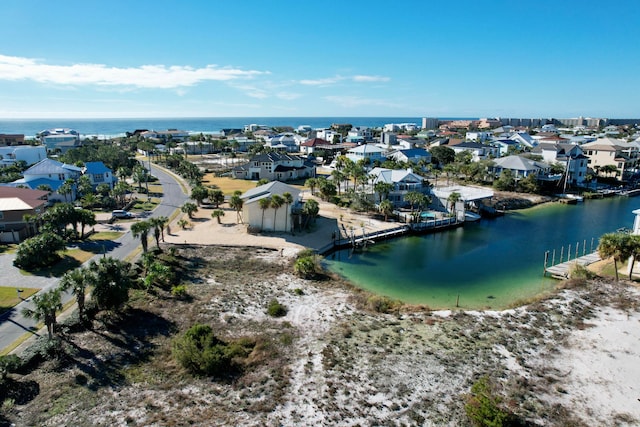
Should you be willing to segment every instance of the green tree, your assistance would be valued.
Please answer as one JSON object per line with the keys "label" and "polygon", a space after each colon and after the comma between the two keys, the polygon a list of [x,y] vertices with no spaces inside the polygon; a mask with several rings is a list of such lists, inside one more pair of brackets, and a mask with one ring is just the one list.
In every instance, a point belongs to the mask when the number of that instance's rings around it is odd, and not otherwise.
{"label": "green tree", "polygon": [[188,202],[187,202],[182,205],[181,210],[182,212],[187,214],[190,219],[194,218],[193,217],[193,214],[198,211],[198,208],[196,204]]}
{"label": "green tree", "polygon": [[495,392],[491,386],[487,377],[482,377],[471,386],[471,394],[466,398],[465,411],[475,426],[484,427],[500,427],[510,425],[508,422],[510,415],[508,412],[501,408],[502,400]]}
{"label": "green tree", "polygon": [[456,203],[462,200],[462,195],[458,192],[452,192],[447,199],[447,200],[449,204],[449,212],[453,214],[454,212],[455,214],[455,207]]}
{"label": "green tree", "polygon": [[215,208],[218,208],[220,204],[224,203],[224,197],[225,199],[224,193],[223,191],[217,188],[212,188],[208,190],[208,195],[209,201],[213,204]]}
{"label": "green tree", "polygon": [[308,178],[305,182],[305,187],[307,187],[311,190],[311,194],[314,195],[315,195],[315,189],[318,184],[318,182],[316,178]]}
{"label": "green tree", "polygon": [[264,228],[264,218],[265,212],[271,205],[271,197],[269,196],[270,197],[266,197],[259,200],[259,206],[262,211],[261,228],[262,231]]}
{"label": "green tree", "polygon": [[84,239],[84,231],[86,226],[93,226],[97,223],[96,219],[96,215],[92,211],[85,209],[76,209],[76,214],[77,218],[80,223],[81,227],[80,239]]}
{"label": "green tree", "polygon": [[37,321],[43,321],[47,328],[49,341],[52,339],[56,329],[56,312],[62,309],[61,295],[59,289],[54,289],[41,294],[37,294],[32,297],[33,308],[25,308],[22,313],[26,317],[31,318]]}
{"label": "green tree", "polygon": [[241,214],[243,206],[243,201],[239,194],[234,194],[231,198],[229,203],[231,208],[235,210],[237,215],[237,222],[240,223],[242,222],[242,216]]}
{"label": "green tree", "polygon": [[211,216],[213,218],[217,219],[218,224],[221,224],[221,216],[222,218],[225,214],[225,212],[221,209],[216,209],[212,211]]}
{"label": "green tree", "polygon": [[197,206],[201,206],[203,200],[209,196],[209,192],[208,192],[207,188],[204,187],[200,185],[194,187],[191,192],[191,199],[195,200],[197,202]]}
{"label": "green tree", "polygon": [[94,274],[87,268],[82,267],[69,271],[63,275],[60,282],[60,288],[65,291],[71,290],[72,294],[76,297],[76,301],[78,306],[78,313],[81,320],[83,320],[85,316],[85,302],[86,290],[94,282]]}
{"label": "green tree", "polygon": [[392,183],[382,182],[384,181],[379,181],[374,185],[374,189],[376,193],[378,193],[379,197],[379,201],[381,202],[387,198],[394,187]]}
{"label": "green tree", "polygon": [[284,192],[283,195],[284,202],[286,206],[285,209],[286,210],[285,217],[285,231],[288,231],[288,219],[290,215],[290,211],[289,207],[293,202],[293,196],[288,192]]}
{"label": "green tree", "polygon": [[126,303],[129,299],[128,292],[131,286],[130,267],[129,263],[115,259],[111,257],[101,258],[98,262],[90,261],[89,268],[95,275],[94,290],[93,288],[92,297],[95,302],[97,307],[102,310],[116,310]]}
{"label": "green tree", "polygon": [[276,226],[277,212],[284,203],[284,198],[278,194],[274,194],[271,199],[271,206],[274,210],[274,220],[273,227],[274,231],[276,230]]}
{"label": "green tree", "polygon": [[52,232],[46,231],[34,237],[24,240],[18,247],[16,257],[13,262],[14,266],[27,270],[31,270],[37,268],[50,266],[61,260],[58,251],[65,249],[64,240],[58,235]]}
{"label": "green tree", "polygon": [[433,163],[443,166],[452,163],[455,159],[455,152],[452,148],[445,146],[437,146],[429,149],[432,155],[432,159],[436,161]]}
{"label": "green tree", "polygon": [[148,234],[152,227],[152,224],[148,221],[136,221],[131,226],[131,232],[134,238],[140,238],[141,243],[143,251],[143,253],[147,253],[148,243]]}
{"label": "green tree", "polygon": [[57,192],[65,197],[65,202],[68,202],[68,197],[66,197],[70,195],[74,192],[75,186],[75,180],[74,180],[70,178],[70,179],[65,180],[62,185],[58,188]]}
{"label": "green tree", "polygon": [[77,186],[79,194],[83,196],[89,194],[93,193],[93,187],[90,180],[89,176],[85,175],[83,175],[78,179]]}
{"label": "green tree", "polygon": [[393,204],[387,199],[384,200],[379,203],[379,210],[384,216],[384,220],[387,221],[389,215],[393,213]]}
{"label": "green tree", "polygon": [[619,282],[618,263],[630,257],[634,253],[633,240],[629,234],[625,233],[617,233],[607,233],[601,236],[598,247],[599,256],[603,259],[613,257],[614,261],[615,277],[616,282]]}
{"label": "green tree", "polygon": [[511,170],[505,169],[501,173],[497,180],[494,181],[494,187],[499,190],[504,191],[510,191],[514,190],[515,186],[515,179]]}
{"label": "green tree", "polygon": [[164,242],[164,226],[168,223],[169,219],[163,215],[158,217],[153,217],[148,220],[151,229],[153,229],[153,233],[157,248],[160,249],[160,237]]}

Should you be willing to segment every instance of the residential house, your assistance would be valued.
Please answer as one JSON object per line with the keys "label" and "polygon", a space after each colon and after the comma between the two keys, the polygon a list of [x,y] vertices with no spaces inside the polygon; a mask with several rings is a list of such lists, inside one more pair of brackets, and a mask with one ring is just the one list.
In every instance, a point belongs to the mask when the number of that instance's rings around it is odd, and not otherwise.
{"label": "residential house", "polygon": [[316,129],[316,137],[327,141],[331,143],[342,143],[343,139],[342,134],[332,129],[323,128],[325,129]]}
{"label": "residential house", "polygon": [[465,136],[465,140],[467,141],[478,142],[484,142],[492,138],[493,134],[492,132],[488,131],[469,131],[471,132],[466,132]]}
{"label": "residential house", "polygon": [[515,141],[524,147],[531,148],[535,147],[539,142],[526,132],[516,132],[508,138]]}
{"label": "residential house", "polygon": [[551,169],[549,164],[542,162],[532,160],[521,156],[513,155],[494,159],[494,164],[491,168],[497,177],[505,170],[510,170],[516,180],[524,178],[532,174],[534,174],[540,178],[544,178],[547,177]]}
{"label": "residential house", "polygon": [[371,164],[376,160],[380,161],[384,161],[385,157],[384,154],[386,150],[382,148],[372,144],[363,144],[356,147],[349,149],[346,154],[346,157],[353,161],[354,163],[358,163],[359,161],[363,161],[367,164]]}
{"label": "residential house", "polygon": [[498,156],[504,156],[511,152],[515,150],[521,150],[521,145],[517,141],[509,139],[498,139],[490,142],[490,144],[498,150]]}
{"label": "residential house", "polygon": [[603,167],[609,165],[616,167],[616,176],[622,179],[626,179],[637,171],[639,147],[633,143],[628,143],[618,139],[607,137],[603,137],[591,142],[581,145],[584,152],[589,159],[588,166],[597,172]]}
{"label": "residential house", "polygon": [[234,177],[240,179],[258,180],[263,179],[285,181],[315,177],[316,171],[315,163],[298,156],[275,152],[268,152],[256,156],[250,159],[249,163],[239,166],[234,167],[232,171]]}
{"label": "residential house", "polygon": [[24,134],[4,134],[0,133],[0,147],[23,145],[25,138]]}
{"label": "residential house", "polygon": [[298,139],[298,135],[291,133],[286,133],[273,136],[266,141],[265,146],[266,147],[280,151],[291,152],[297,152],[299,144]]}
{"label": "residential house", "polygon": [[65,128],[54,128],[56,129],[45,130],[38,133],[37,137],[44,146],[46,147],[47,151],[52,153],[57,152],[64,153],[70,149],[75,148],[81,145],[80,136],[76,130]]}
{"label": "residential house", "polygon": [[12,165],[20,161],[24,161],[28,167],[46,158],[47,156],[46,147],[41,145],[37,146],[23,145],[12,145],[10,146],[4,146],[0,147],[0,167]]}
{"label": "residential house", "polygon": [[367,127],[362,126],[360,127],[354,127],[349,130],[346,138],[347,142],[362,143],[368,142],[373,140],[373,133],[371,129]]}
{"label": "residential house", "polygon": [[48,191],[9,187],[0,186],[0,242],[5,243],[17,243],[28,237],[31,233],[29,226],[24,219],[24,215],[38,215],[43,213],[48,202]]}
{"label": "residential house", "polygon": [[550,164],[557,163],[561,164],[565,171],[563,178],[569,185],[582,185],[587,174],[588,164],[588,157],[584,155],[583,147],[577,145],[565,143],[540,143],[532,152],[532,153],[541,155],[544,161]]}
{"label": "residential house", "polygon": [[53,192],[49,197],[49,201],[71,201],[75,200],[76,194],[75,186],[70,194],[65,195],[58,193],[59,189],[66,180],[71,179],[77,180],[82,174],[82,169],[78,167],[60,162],[52,159],[46,158],[32,166],[23,172],[23,178],[9,184],[14,187],[19,186],[26,186],[32,189],[36,189],[42,185],[48,185]]}
{"label": "residential house", "polygon": [[387,159],[392,159],[398,162],[401,162],[417,164],[421,162],[426,163],[431,163],[432,156],[430,152],[422,148],[413,148],[409,149],[395,150],[387,154]]}
{"label": "residential house", "polygon": [[[292,212],[299,212],[302,207],[302,202],[300,197],[301,191],[280,181],[274,181],[249,190],[240,196],[243,201],[242,214],[243,222],[251,229],[264,231],[287,232],[293,230],[294,220],[292,216]],[[285,192],[291,194],[293,201],[291,204],[284,204],[277,209],[270,207],[263,210],[260,204],[260,200],[278,195],[284,197]]]}
{"label": "residential house", "polygon": [[83,174],[89,177],[92,185],[94,189],[101,184],[107,184],[112,190],[117,180],[113,172],[101,161],[97,161],[95,162],[86,162],[83,170]]}
{"label": "residential house", "polygon": [[324,150],[333,146],[329,142],[323,139],[319,138],[313,138],[305,141],[300,144],[300,151],[305,154],[311,154],[319,150]]}
{"label": "residential house", "polygon": [[[382,182],[392,184],[393,188],[387,198],[397,207],[402,207],[407,205],[406,196],[408,192],[419,192],[425,194],[430,193],[431,188],[427,181],[421,176],[413,173],[412,169],[398,170],[376,167],[371,170],[369,174],[371,178],[371,184],[375,189],[375,184]],[[377,203],[380,199],[381,195],[377,193],[374,195]]]}
{"label": "residential house", "polygon": [[189,140],[189,133],[186,131],[175,129],[170,129],[163,131],[157,131],[153,130],[141,132],[140,134],[143,138],[152,140],[157,141],[161,141],[165,142],[169,140],[172,140],[176,142],[183,142]]}
{"label": "residential house", "polygon": [[476,162],[482,160],[492,157],[497,157],[498,149],[489,145],[473,142],[462,142],[455,145],[451,145],[451,143],[448,145],[456,154],[464,152],[470,152],[472,155],[472,161]]}

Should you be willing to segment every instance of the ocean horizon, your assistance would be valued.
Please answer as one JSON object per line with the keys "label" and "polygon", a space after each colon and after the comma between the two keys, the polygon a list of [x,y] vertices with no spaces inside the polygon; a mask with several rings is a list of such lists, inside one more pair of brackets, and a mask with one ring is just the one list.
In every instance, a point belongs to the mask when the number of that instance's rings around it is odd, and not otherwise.
{"label": "ocean horizon", "polygon": [[[222,129],[235,128],[243,129],[245,125],[254,124],[276,127],[290,126],[294,128],[305,125],[315,128],[329,127],[333,123],[348,123],[354,126],[381,127],[389,123],[414,123],[419,127],[422,122],[422,117],[300,117],[238,117],[148,118],[58,118],[0,119],[0,133],[13,134],[24,134],[26,138],[32,138],[38,133],[46,129],[61,128],[75,129],[84,138],[96,137],[105,138],[122,136],[137,129],[160,130],[177,129],[193,133],[219,133]],[[440,120],[473,119],[478,118],[440,118]]]}

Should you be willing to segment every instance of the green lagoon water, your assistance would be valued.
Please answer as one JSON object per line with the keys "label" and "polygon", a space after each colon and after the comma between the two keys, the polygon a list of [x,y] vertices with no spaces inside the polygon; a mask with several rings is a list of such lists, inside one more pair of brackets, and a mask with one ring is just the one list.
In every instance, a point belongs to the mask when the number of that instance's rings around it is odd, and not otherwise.
{"label": "green lagoon water", "polygon": [[511,213],[499,218],[471,223],[457,229],[421,236],[406,237],[376,243],[363,251],[351,254],[349,250],[343,250],[328,256],[325,261],[329,269],[345,277],[358,286],[373,292],[414,304],[425,304],[432,308],[454,308],[459,294],[461,309],[504,308],[515,302],[554,289],[557,280],[543,277],[544,253],[556,249],[556,263],[564,246],[565,261],[568,245],[572,245],[572,259],[575,251],[577,241],[582,255],[585,240],[587,253],[596,248],[599,236],[623,227],[632,228],[634,219],[633,210],[640,208],[640,198],[616,197],[602,200],[589,200],[577,205],[551,204]]}

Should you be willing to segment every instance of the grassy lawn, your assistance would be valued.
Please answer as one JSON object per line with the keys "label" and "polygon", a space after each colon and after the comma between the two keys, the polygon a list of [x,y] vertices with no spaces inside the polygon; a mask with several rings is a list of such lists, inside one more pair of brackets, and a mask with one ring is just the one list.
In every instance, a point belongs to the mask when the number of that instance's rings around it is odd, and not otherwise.
{"label": "grassy lawn", "polygon": [[163,192],[162,185],[158,184],[149,184],[149,194],[153,197],[161,197],[163,196]]}
{"label": "grassy lawn", "polygon": [[[26,288],[6,287],[2,286],[4,287],[0,287],[0,314],[10,309],[19,303],[22,299],[26,299],[40,290],[36,288]],[[18,297],[17,289],[22,289],[20,296],[21,298]]]}
{"label": "grassy lawn", "polygon": [[30,271],[20,270],[22,275],[33,275],[49,277],[61,277],[67,272],[81,266],[85,262],[95,255],[94,253],[80,249],[71,249],[60,253],[62,257],[60,261],[51,267]]}
{"label": "grassy lawn", "polygon": [[124,234],[123,232],[113,231],[105,231],[101,232],[98,232],[91,235],[88,239],[88,240],[93,241],[97,241],[114,240],[120,237]]}
{"label": "grassy lawn", "polygon": [[131,207],[130,211],[133,212],[150,211],[154,209],[160,203],[160,199],[152,197],[148,202],[146,196],[143,200],[139,200]]}
{"label": "grassy lawn", "polygon": [[[239,190],[243,193],[257,186],[257,181],[237,179],[226,177],[215,177],[213,173],[207,173],[203,178],[202,185],[216,185],[222,190],[224,194],[228,196],[233,195],[234,191]],[[298,183],[287,183],[287,184],[299,189],[304,189],[303,182]]]}

